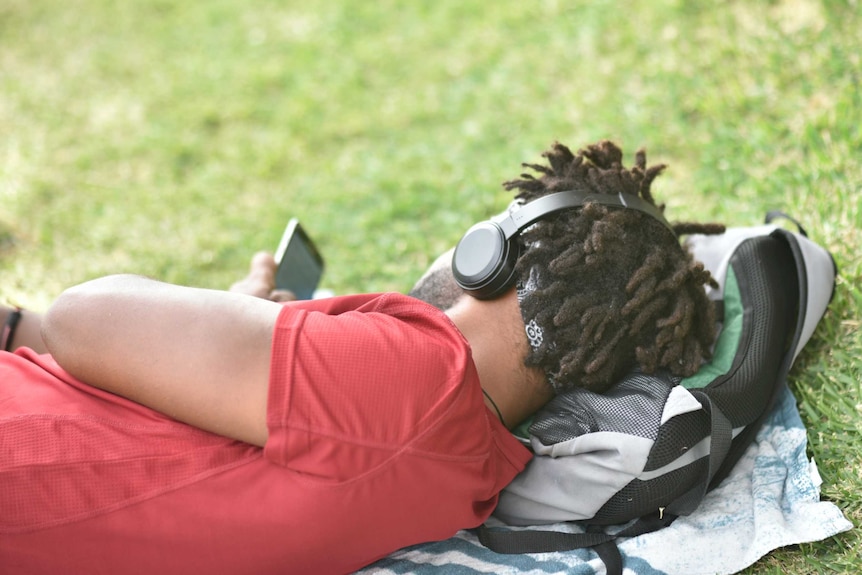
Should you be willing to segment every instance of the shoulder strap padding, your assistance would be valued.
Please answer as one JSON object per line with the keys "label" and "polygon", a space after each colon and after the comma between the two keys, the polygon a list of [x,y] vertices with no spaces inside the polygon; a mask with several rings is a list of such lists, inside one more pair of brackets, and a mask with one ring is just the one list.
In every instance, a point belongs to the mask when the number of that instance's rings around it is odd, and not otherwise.
{"label": "shoulder strap padding", "polygon": [[786,242],[792,253],[797,266],[800,304],[798,337],[793,347],[792,361],[794,361],[801,350],[811,337],[817,325],[825,313],[828,305],[834,296],[835,280],[838,272],[836,264],[830,252],[802,235],[779,228],[770,234]]}

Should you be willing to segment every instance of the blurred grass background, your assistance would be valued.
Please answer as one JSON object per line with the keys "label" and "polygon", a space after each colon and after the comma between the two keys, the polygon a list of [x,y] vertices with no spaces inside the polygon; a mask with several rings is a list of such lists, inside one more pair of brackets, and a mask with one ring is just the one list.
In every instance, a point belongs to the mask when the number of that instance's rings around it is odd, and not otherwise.
{"label": "blurred grass background", "polygon": [[[813,238],[833,251],[841,273],[832,307],[791,376],[824,481],[823,495],[837,503],[857,527],[862,521],[862,367],[860,228],[862,224],[862,93],[862,8],[857,0],[645,1],[516,1],[442,0],[432,3],[385,0],[366,2],[111,0],[1,0],[0,5],[0,300],[43,310],[64,287],[107,273],[135,272],[178,283],[223,288],[242,275],[254,250],[275,248],[288,217],[299,216],[328,259],[325,287],[338,291],[406,290],[438,253],[453,245],[470,224],[499,210],[510,199],[498,184],[521,173],[520,161],[533,161],[556,139],[575,148],[609,137],[622,145],[629,165],[637,148],[646,146],[650,162],[671,165],[653,188],[673,219],[719,220],[732,225],[758,224],[769,208],[796,214]],[[750,569],[751,573],[857,573],[861,539],[856,530],[833,539],[775,552]]]}

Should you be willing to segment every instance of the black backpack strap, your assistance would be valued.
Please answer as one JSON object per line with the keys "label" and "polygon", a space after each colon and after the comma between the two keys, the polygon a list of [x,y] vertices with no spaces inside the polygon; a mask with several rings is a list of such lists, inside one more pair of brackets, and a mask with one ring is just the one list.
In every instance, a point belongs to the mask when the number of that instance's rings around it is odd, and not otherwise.
{"label": "black backpack strap", "polygon": [[583,533],[569,533],[540,530],[493,530],[483,525],[476,529],[479,542],[492,551],[503,554],[538,553],[575,550],[573,549],[592,548],[606,566],[607,575],[622,575],[622,557],[615,541],[617,536],[605,533],[594,527]]}
{"label": "black backpack strap", "polygon": [[671,524],[677,516],[657,513],[650,516],[640,518],[630,526],[616,534],[604,533],[599,526],[590,526],[585,533],[570,533],[536,530],[495,530],[483,525],[475,529],[480,543],[496,553],[509,554],[555,552],[586,548],[591,548],[599,557],[605,565],[607,575],[622,575],[623,561],[616,540],[621,537],[631,537],[655,531]]}
{"label": "black backpack strap", "polygon": [[609,541],[592,547],[604,564],[606,569],[606,575],[622,575],[623,563],[621,554],[615,541]]}
{"label": "black backpack strap", "polygon": [[784,219],[794,223],[801,235],[807,237],[808,235],[806,231],[797,219],[780,210],[769,210],[765,217],[765,223],[770,224],[777,219]]}
{"label": "black backpack strap", "polygon": [[665,512],[675,516],[689,515],[697,508],[709,489],[711,482],[718,472],[731,448],[732,440],[732,425],[730,421],[713,402],[709,395],[700,390],[689,390],[700,403],[709,415],[711,428],[709,441],[710,445],[707,471],[691,489],[668,505]]}
{"label": "black backpack strap", "polygon": [[483,545],[497,553],[506,554],[539,553],[563,551],[594,547],[614,540],[615,536],[600,532],[569,533],[545,530],[520,530],[516,531],[505,529],[501,530],[491,529],[483,525],[476,529],[479,541]]}

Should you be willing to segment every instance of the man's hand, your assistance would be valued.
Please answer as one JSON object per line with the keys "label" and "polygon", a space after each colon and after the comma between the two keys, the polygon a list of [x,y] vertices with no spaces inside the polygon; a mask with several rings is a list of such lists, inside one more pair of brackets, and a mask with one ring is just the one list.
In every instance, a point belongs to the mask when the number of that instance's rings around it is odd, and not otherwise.
{"label": "man's hand", "polygon": [[252,257],[249,274],[245,278],[233,284],[228,291],[249,295],[276,302],[296,301],[295,295],[291,291],[275,289],[275,277],[277,266],[272,255],[266,252],[259,252]]}

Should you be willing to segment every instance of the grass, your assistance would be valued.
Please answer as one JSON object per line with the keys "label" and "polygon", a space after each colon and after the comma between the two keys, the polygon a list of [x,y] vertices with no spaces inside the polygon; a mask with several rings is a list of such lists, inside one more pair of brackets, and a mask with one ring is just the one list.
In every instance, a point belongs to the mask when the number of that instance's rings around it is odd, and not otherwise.
{"label": "grass", "polygon": [[[4,0],[0,14],[0,299],[43,310],[64,287],[105,273],[132,271],[179,283],[225,288],[242,273],[253,250],[274,248],[286,219],[297,215],[320,244],[328,262],[325,284],[336,291],[405,290],[437,253],[452,245],[471,223],[498,210],[508,199],[499,186],[556,139],[577,147],[606,137],[622,143],[630,162],[635,148],[646,146],[652,160],[671,165],[655,186],[672,219],[720,220],[736,226],[759,223],[767,209],[780,208],[798,216],[814,239],[832,250],[840,270],[835,300],[790,377],[825,484],[822,491],[858,526],[862,523],[861,372],[862,245],[862,132],[862,11],[857,0],[587,2],[442,0],[434,3],[397,1],[317,3],[267,0],[227,1]],[[829,540],[776,551],[750,569],[750,573],[858,572],[862,542],[856,530]]]}

